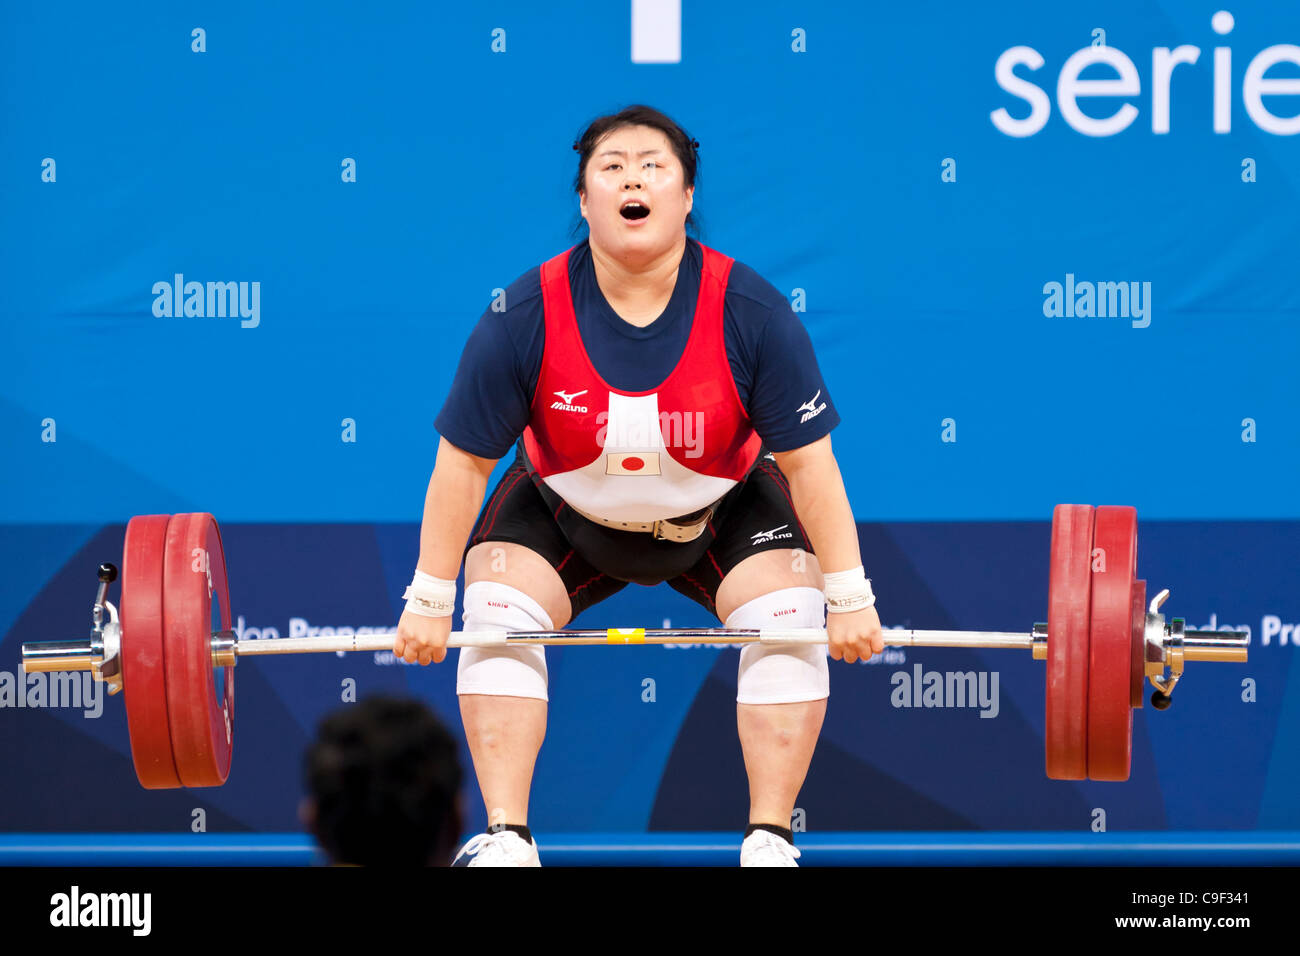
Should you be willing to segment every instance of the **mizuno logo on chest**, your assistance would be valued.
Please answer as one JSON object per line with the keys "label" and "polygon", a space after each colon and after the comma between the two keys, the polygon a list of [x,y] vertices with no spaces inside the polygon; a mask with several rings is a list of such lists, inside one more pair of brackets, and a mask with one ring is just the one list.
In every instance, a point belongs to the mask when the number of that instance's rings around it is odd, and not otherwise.
{"label": "mizuno logo on chest", "polygon": [[588,391],[587,389],[577,391],[569,392],[558,390],[552,393],[562,400],[551,403],[551,410],[569,411],[573,412],[586,413],[589,409],[584,405],[577,405],[573,404],[574,399]]}

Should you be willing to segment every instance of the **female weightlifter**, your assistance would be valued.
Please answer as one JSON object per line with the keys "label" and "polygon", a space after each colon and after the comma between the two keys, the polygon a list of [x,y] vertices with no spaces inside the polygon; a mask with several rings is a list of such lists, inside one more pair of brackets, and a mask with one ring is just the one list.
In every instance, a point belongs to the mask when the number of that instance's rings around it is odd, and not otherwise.
{"label": "female weightlifter", "polygon": [[[830,656],[850,663],[883,650],[883,635],[860,557],[856,527],[828,435],[838,420],[805,330],[782,294],[749,267],[689,238],[699,145],[657,109],[636,105],[592,122],[573,148],[580,154],[574,186],[589,238],[524,274],[506,289],[503,310],[488,308],[471,333],[436,425],[441,440],[425,503],[419,560],[394,646],[398,657],[423,664],[444,661],[460,562],[465,565],[464,630],[554,630],[631,582],[650,586],[664,581],[709,610],[728,628],[827,627]],[[526,825],[531,778],[546,727],[548,686],[544,647],[460,648],[456,693],[490,827],[463,847],[456,865],[539,865],[538,848]],[[749,825],[741,846],[741,865],[798,865],[789,822],[823,722],[829,688],[825,646],[749,644],[739,653],[737,722],[750,791]],[[515,459],[480,512],[492,467],[518,441]]]}

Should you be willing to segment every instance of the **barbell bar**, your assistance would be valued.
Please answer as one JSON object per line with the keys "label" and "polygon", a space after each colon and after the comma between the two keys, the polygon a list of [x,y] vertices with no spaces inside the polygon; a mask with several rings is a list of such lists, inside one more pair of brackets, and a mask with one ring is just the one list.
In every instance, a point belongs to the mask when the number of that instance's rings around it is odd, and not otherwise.
{"label": "barbell bar", "polygon": [[[526,631],[484,630],[450,632],[447,648],[518,645],[579,646],[610,644],[659,644],[710,643],[734,645],[753,643],[828,643],[825,628],[753,629],[703,628],[605,628]],[[233,666],[239,658],[276,655],[392,651],[394,635],[354,635],[235,640],[235,631],[218,631],[211,634],[213,667]],[[884,628],[885,647],[931,647],[1032,650],[1035,659],[1046,659],[1047,625],[1039,623],[1033,633]],[[96,671],[105,659],[91,642],[35,642],[22,644],[23,672]],[[1180,630],[1184,660],[1211,662],[1247,662],[1244,638],[1247,632],[1184,630]]]}
{"label": "barbell bar", "polygon": [[[239,658],[283,654],[388,651],[394,647],[393,634],[237,640],[231,621],[224,552],[215,519],[208,513],[137,516],[128,523],[123,555],[121,611],[105,598],[119,571],[111,564],[101,564],[89,641],[23,643],[22,672],[90,671],[114,694],[130,684],[126,698],[133,759],[139,781],[147,788],[218,786],[228,778],[233,739],[233,670]],[[1045,746],[1049,778],[1127,780],[1131,761],[1131,709],[1142,706],[1143,678],[1153,685],[1152,705],[1165,709],[1188,661],[1246,663],[1250,632],[1187,630],[1182,619],[1167,621],[1159,609],[1170,593],[1164,589],[1145,605],[1145,582],[1136,580],[1136,514],[1133,508],[1058,505],[1053,515],[1048,622],[1035,624],[1031,632],[884,629],[885,646],[1030,650],[1034,659],[1048,662]],[[827,643],[823,628],[606,628],[538,631],[451,631],[447,647],[531,645],[559,646],[706,643]]]}

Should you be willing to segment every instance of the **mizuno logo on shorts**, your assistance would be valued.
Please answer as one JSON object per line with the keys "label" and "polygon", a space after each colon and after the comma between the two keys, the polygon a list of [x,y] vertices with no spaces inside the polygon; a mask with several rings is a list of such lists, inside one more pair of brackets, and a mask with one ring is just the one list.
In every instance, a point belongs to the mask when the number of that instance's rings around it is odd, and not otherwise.
{"label": "mizuno logo on shorts", "polygon": [[801,405],[795,410],[798,412],[804,412],[800,419],[801,424],[818,415],[826,408],[827,403],[823,401],[820,405],[816,404],[820,393],[820,388],[811,400]]}
{"label": "mizuno logo on shorts", "polygon": [[562,400],[553,403],[550,408],[554,410],[569,411],[585,413],[589,410],[586,406],[572,404],[574,399],[579,396],[586,393],[589,390],[584,389],[579,391],[567,392],[558,390],[552,393],[558,396]]}
{"label": "mizuno logo on shorts", "polygon": [[792,538],[793,532],[777,533],[788,527],[788,523],[768,531],[763,531],[751,536],[751,544],[755,545],[779,539]]}

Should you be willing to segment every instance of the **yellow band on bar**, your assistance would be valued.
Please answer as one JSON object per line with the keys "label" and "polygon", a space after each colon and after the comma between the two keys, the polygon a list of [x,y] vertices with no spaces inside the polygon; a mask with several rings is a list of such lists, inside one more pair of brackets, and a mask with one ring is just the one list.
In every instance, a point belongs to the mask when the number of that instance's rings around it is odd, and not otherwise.
{"label": "yellow band on bar", "polygon": [[607,644],[645,644],[645,628],[607,628]]}

